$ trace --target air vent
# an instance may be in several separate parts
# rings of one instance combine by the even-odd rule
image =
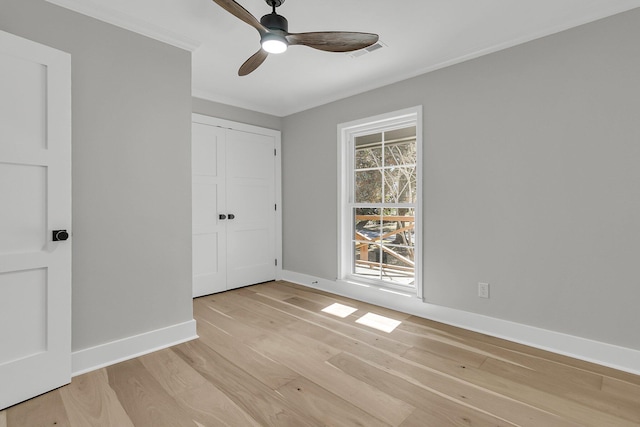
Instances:
[[[366,54],[368,54],[387,46],[386,44],[381,41],[378,41],[378,42],[372,45],[362,49],[355,51],[347,53],[350,57],[355,58],[357,58]]]

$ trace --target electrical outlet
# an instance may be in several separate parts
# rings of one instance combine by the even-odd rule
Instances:
[[[478,296],[481,298],[489,298],[489,284],[487,283],[478,283]]]

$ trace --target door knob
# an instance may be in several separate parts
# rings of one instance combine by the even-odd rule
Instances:
[[[233,220],[235,217],[235,215],[233,214],[228,214],[228,218],[231,220]]]
[[[67,230],[53,230],[52,233],[52,240],[55,241],[66,241],[69,237]]]
[[[219,214],[219,220],[224,220],[228,217],[224,214]]]

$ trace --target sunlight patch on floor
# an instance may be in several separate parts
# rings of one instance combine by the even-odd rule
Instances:
[[[334,303],[322,309],[322,311],[336,316],[338,317],[345,318],[355,312],[358,308],[355,308],[337,303]]]
[[[372,328],[380,330],[384,332],[390,333],[398,326],[403,322],[369,312],[357,320],[356,322]]]

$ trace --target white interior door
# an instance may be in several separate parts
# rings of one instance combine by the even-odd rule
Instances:
[[[275,279],[276,271],[275,258],[275,157],[274,153],[275,143],[273,136],[264,135],[227,129],[227,209],[234,219],[227,219],[227,288],[230,289]]]
[[[279,195],[278,157],[273,150],[279,148],[280,132],[194,114],[192,133],[193,215],[193,296],[197,297],[275,279],[280,270],[275,260],[280,257],[281,246],[279,236],[280,214],[275,208]],[[242,129],[230,129],[235,125]]]
[[[7,407],[70,382],[71,373],[71,241],[52,241],[53,230],[70,230],[71,220],[71,68],[68,54],[0,31],[0,344],[0,409]]]
[[[226,129],[199,123],[192,123],[192,225],[193,229],[192,244],[193,274],[193,296],[196,297],[226,290],[226,223],[218,216],[226,213],[225,198],[226,174],[225,153]]]

